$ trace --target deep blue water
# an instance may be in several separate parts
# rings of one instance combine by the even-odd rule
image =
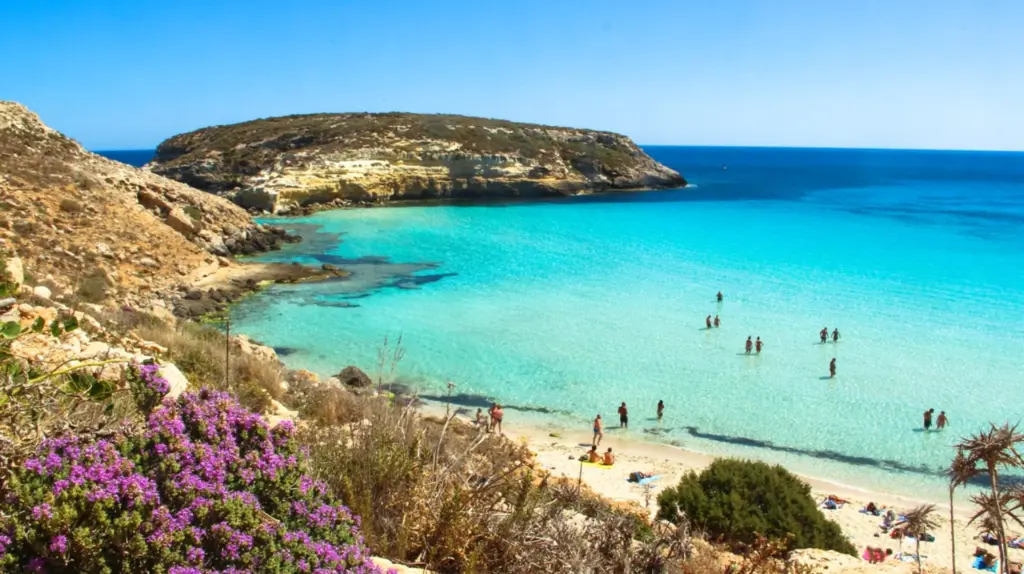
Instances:
[[[100,150],[94,152],[107,158],[137,167],[141,167],[150,161],[155,155],[155,149],[149,150]]]

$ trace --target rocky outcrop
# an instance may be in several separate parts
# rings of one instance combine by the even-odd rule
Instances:
[[[288,239],[282,230],[255,224],[246,212],[228,201],[146,171],[125,165],[86,151],[79,144],[46,126],[35,113],[14,102],[0,102],[0,239],[7,257],[19,256],[28,286],[48,291],[55,297],[79,297],[93,302],[112,301],[148,310],[156,300],[166,301],[177,286],[190,283],[201,268],[210,273],[233,254],[246,254],[274,249]]]
[[[334,378],[338,379],[345,387],[360,389],[372,386],[372,379],[363,371],[357,367],[350,365],[341,370]]]
[[[457,116],[381,113],[299,115],[258,120],[232,125],[211,127],[172,137],[159,145],[156,158],[147,167],[154,172],[228,198],[252,211],[285,212],[311,205],[454,198],[491,198],[559,196],[608,191],[679,187],[687,183],[678,173],[654,161],[628,138],[614,133]]]

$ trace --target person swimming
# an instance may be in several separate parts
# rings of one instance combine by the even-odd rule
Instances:
[[[706,327],[709,331],[712,327],[712,319],[711,315],[708,315],[706,319]]]
[[[759,354],[760,353],[762,349],[763,343],[760,339],[760,337],[758,336],[755,343],[755,349],[757,354]]]
[[[752,337],[748,335],[748,339],[746,341],[745,346],[745,350],[746,354],[750,354],[752,350],[753,346]]]
[[[835,344],[836,341],[837,343],[840,336],[837,328],[835,328],[832,333],[832,339]]]
[[[720,327],[720,320],[718,315],[715,315],[715,317],[713,323],[714,327],[716,328]]]
[[[820,332],[820,340],[823,345],[827,342],[829,333],[827,327],[824,327]]]
[[[829,365],[830,378],[834,378],[836,375],[836,358],[832,358]]]
[[[722,302],[724,297],[723,298],[723,294],[720,290],[717,294],[717,302]]]

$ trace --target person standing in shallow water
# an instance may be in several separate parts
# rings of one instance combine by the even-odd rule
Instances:
[[[820,341],[823,345],[827,342],[829,333],[827,327],[824,327],[820,332]]]
[[[925,431],[931,430],[932,422],[932,416],[934,412],[934,408],[932,408],[925,411],[923,415],[923,426]]]
[[[657,406],[657,419],[660,423],[662,419],[665,407],[663,400],[659,400]]]
[[[717,300],[719,303],[723,302],[723,293],[720,291],[719,291],[716,296]]]
[[[758,355],[761,351],[763,346],[763,342],[761,340],[759,336],[758,336],[755,342],[755,350]]]
[[[837,328],[834,328],[833,332],[832,333],[832,342],[837,343],[840,336]]]
[[[593,425],[594,438],[591,443],[595,445],[600,445],[601,440],[603,437],[603,422],[599,413],[595,419]]]
[[[713,323],[714,327],[716,328],[720,327],[720,320],[718,315],[715,315],[715,317]]]
[[[745,347],[745,352],[746,354],[750,354],[752,350],[753,346],[752,337],[748,335],[748,339],[746,340]]]
[[[618,409],[618,413],[620,418],[620,428],[628,428],[628,412],[625,401],[624,403],[623,401]]]
[[[830,378],[834,378],[836,375],[836,358],[832,358],[829,365]]]
[[[706,319],[706,327],[709,331],[712,327],[712,320],[711,315],[708,315]]]
[[[940,411],[936,423],[936,430],[943,430],[948,424],[948,419],[944,411]]]

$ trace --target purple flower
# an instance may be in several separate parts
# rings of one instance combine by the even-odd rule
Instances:
[[[53,537],[50,543],[49,547],[50,551],[55,553],[64,554],[67,550],[68,545],[66,536],[62,535],[58,535]]]

